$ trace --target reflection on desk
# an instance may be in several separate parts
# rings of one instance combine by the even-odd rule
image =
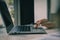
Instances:
[[[2,29],[0,28],[0,40],[35,40],[35,39],[38,40],[39,39],[39,40],[42,40],[43,39],[44,40],[44,38],[47,38],[48,36],[47,35],[50,35],[55,32],[56,33],[55,29],[51,29],[51,30],[46,30],[48,34],[30,34],[30,35],[9,35],[6,33],[6,29],[5,28],[3,28]],[[47,39],[45,39],[45,40],[47,40]],[[41,39],[41,38],[43,38]],[[50,37],[50,36],[49,37]]]

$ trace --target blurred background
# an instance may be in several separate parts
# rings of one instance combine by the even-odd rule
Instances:
[[[48,0],[34,0],[34,18],[35,19],[34,22],[36,22],[38,19],[42,19],[45,18],[45,19],[48,19],[49,21],[54,22],[56,27],[57,27],[59,23],[58,24],[60,18],[58,16],[60,14],[60,10],[59,9],[60,9],[60,0],[50,0],[48,1]],[[7,5],[9,10],[11,17],[13,21],[13,23],[17,23],[15,22],[16,21],[16,17],[18,16],[14,13],[14,2],[15,2],[15,0],[4,0],[6,2]],[[5,24],[3,23],[1,15],[0,15],[0,24],[1,26]],[[18,3],[18,0],[17,0]],[[16,16],[16,17],[15,16]],[[18,17],[19,18],[19,17]],[[20,19],[19,19],[20,20]]]

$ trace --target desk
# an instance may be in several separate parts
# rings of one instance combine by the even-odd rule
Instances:
[[[49,30],[46,30],[48,34],[36,34],[24,35],[9,35],[6,33],[6,29],[4,28],[1,29],[0,27],[0,40],[31,40],[37,38],[42,38],[46,36],[47,35],[51,35],[49,34],[53,33],[57,31],[53,29]]]

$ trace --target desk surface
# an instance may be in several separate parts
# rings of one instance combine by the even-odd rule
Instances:
[[[46,35],[50,35],[52,33],[57,32],[53,29],[49,30],[46,30],[48,34],[36,34],[24,35],[9,35],[6,33],[6,29],[4,28],[1,29],[0,27],[0,40],[31,40],[37,38],[42,38],[46,36]]]

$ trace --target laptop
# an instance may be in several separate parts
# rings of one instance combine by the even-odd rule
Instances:
[[[6,4],[4,1],[0,1],[0,10],[4,23],[6,27],[6,29],[8,34],[12,35],[16,34],[14,35],[19,34],[46,34],[46,31],[42,28],[37,28],[39,29],[34,28],[33,23],[32,25],[30,24],[24,25],[14,26],[13,22],[12,21],[11,17]]]

